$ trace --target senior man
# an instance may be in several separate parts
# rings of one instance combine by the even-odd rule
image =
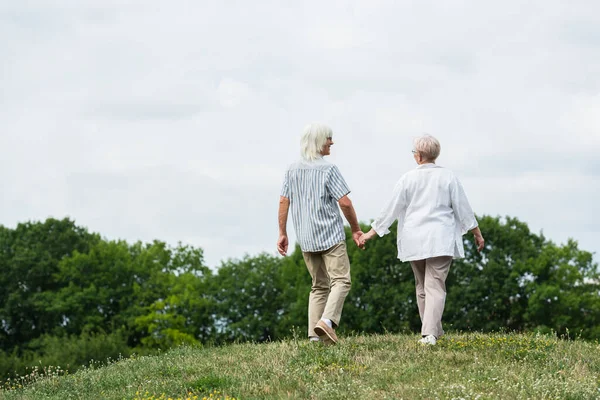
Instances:
[[[347,253],[343,221],[339,212],[338,204],[350,225],[354,242],[358,245],[362,234],[353,205],[348,196],[350,190],[337,167],[325,160],[324,156],[330,155],[333,143],[331,127],[321,124],[314,123],[305,127],[301,141],[301,160],[291,165],[286,172],[279,202],[279,236],[277,247],[280,254],[285,256],[288,250],[287,221],[290,207],[297,238],[308,270],[312,278],[312,288],[309,296],[308,317],[308,335],[311,342],[320,340],[327,344],[336,344],[338,340],[335,330],[339,324],[345,299],[351,287],[350,265]]]

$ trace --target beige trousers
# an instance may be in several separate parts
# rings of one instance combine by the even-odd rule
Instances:
[[[445,304],[446,292],[445,282],[452,262],[452,256],[442,256],[420,260],[410,262],[415,278],[417,303],[422,325],[421,335],[433,335],[438,338],[444,334],[441,321]]]
[[[314,331],[314,327],[321,318],[330,319],[334,327],[338,327],[341,316],[343,305],[351,286],[350,265],[345,240],[322,252],[303,252],[303,256],[308,270],[312,278],[312,286],[309,298],[308,315],[309,313],[308,330],[308,336],[317,336]]]

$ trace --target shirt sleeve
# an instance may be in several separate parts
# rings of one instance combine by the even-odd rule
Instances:
[[[406,199],[403,181],[402,178],[396,185],[393,191],[392,197],[381,211],[378,217],[371,225],[379,236],[384,236],[390,232],[389,228],[395,220],[399,218],[406,207]]]
[[[326,184],[327,189],[331,195],[336,201],[340,199],[344,196],[350,193],[350,189],[342,176],[337,166],[333,165],[328,174]]]
[[[289,199],[290,198],[289,179],[289,171],[286,171],[280,195]]]
[[[451,183],[450,188],[451,205],[461,229],[461,233],[464,234],[478,226],[477,221],[471,207],[464,191],[463,187],[458,178],[454,177]]]

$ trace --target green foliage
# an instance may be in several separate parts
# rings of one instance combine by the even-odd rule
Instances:
[[[513,218],[500,219],[485,216],[479,219],[480,227],[486,238],[486,247],[481,253],[477,253],[471,234],[465,236],[466,257],[453,263],[447,282],[448,293],[444,318],[454,329],[462,330],[492,331],[502,329],[523,331],[537,329],[564,334],[568,329],[585,338],[592,339],[600,337],[600,278],[597,265],[593,263],[591,253],[579,249],[573,240],[562,246],[558,246],[539,235],[532,234],[525,224]]]
[[[522,282],[530,268],[531,260],[535,259],[544,245],[545,239],[530,232],[527,225],[509,217],[504,222],[499,219],[485,216],[479,219],[479,224],[486,240],[486,247],[478,254],[471,234],[464,235],[465,258],[453,262],[447,281],[447,298],[444,319],[450,323],[454,329],[491,331],[503,328],[514,330],[524,330],[524,311],[528,304],[523,292]]]
[[[210,295],[208,284],[208,280],[211,276],[210,270],[204,270],[202,277],[190,272],[186,272],[179,275],[172,274],[164,277],[163,284],[165,288],[164,297],[158,299],[148,306],[143,308],[144,313],[136,318],[134,324],[137,330],[143,334],[141,345],[148,348],[161,349],[169,348],[180,344],[195,345],[212,340],[214,328],[213,317],[215,303]]]
[[[566,334],[570,331],[585,338],[600,338],[600,289],[597,265],[592,263],[592,257],[590,253],[580,251],[574,241],[570,240],[566,245],[559,247],[551,243],[544,246],[538,257],[531,261],[530,268],[531,279],[524,282],[524,290],[527,301],[527,307],[524,311],[524,317],[526,321],[526,328],[533,329],[552,330],[560,334]]]
[[[281,264],[281,259],[264,254],[254,257],[247,257],[238,261],[228,261],[220,267],[212,282],[214,298],[216,302],[216,310],[215,321],[218,339],[227,341],[240,340],[262,341],[278,338],[281,334],[278,329],[279,323],[285,313],[285,304],[282,300],[283,283],[279,271]]]
[[[282,257],[265,254],[225,262],[214,272],[204,265],[202,249],[180,245],[173,247],[159,241],[129,244],[123,241],[108,241],[77,226],[70,219],[20,224],[14,229],[0,227],[0,374],[8,375],[36,363],[68,365],[75,369],[91,358],[102,361],[117,354],[149,354],[183,344],[199,347],[206,344],[245,341],[261,342],[289,337],[306,337],[308,300],[311,281],[300,249],[297,245],[289,257]],[[526,224],[515,219],[484,216],[478,219],[487,244],[479,254],[469,233],[464,238],[466,257],[453,263],[448,278],[444,325],[447,331],[535,331],[588,339],[600,339],[600,273],[589,252],[580,250],[574,240],[560,246],[530,231]],[[347,229],[347,245],[351,265],[352,287],[345,304],[339,332],[343,336],[356,332],[377,333],[418,331],[420,323],[416,305],[414,279],[410,265],[397,260],[396,225],[390,234],[369,242],[366,250],[357,249]]]
[[[58,220],[51,218],[43,222],[30,222],[20,224],[13,230],[0,226],[0,288],[0,319],[2,323],[0,349],[9,350],[43,334],[50,332],[61,323],[61,316],[49,308],[47,292],[53,293],[60,288],[60,284],[54,278],[61,260],[77,252],[85,253],[100,240],[98,235],[88,233],[86,229],[75,226],[74,222],[68,219]]]
[[[125,325],[127,316],[124,312],[135,302],[133,296],[133,286],[136,274],[133,269],[136,265],[132,261],[132,257],[128,244],[124,242],[110,242],[102,241],[85,253],[76,252],[73,256],[62,260],[55,278],[62,286],[58,291],[47,293],[47,301],[54,312],[63,316],[61,327],[67,334],[74,334],[85,330],[96,331],[113,326],[119,327]],[[140,279],[147,279],[148,273],[139,266]]]
[[[43,223],[20,224],[14,231],[0,226],[0,263],[2,284],[6,291],[0,291],[0,344],[3,350],[0,371],[20,370],[29,364],[31,356],[49,363],[56,358],[62,342],[69,343],[82,335],[118,335],[128,345],[119,349],[121,353],[131,352],[134,348],[141,353],[182,344],[197,344],[212,339],[214,327],[213,316],[214,303],[208,289],[211,272],[203,263],[202,250],[187,246],[170,247],[158,241],[148,244],[136,243],[132,245],[122,241],[107,241],[76,226],[68,219],[60,221],[50,219]],[[103,348],[97,353],[86,351],[87,356],[105,359],[114,353],[109,348]],[[68,350],[78,364],[84,364],[76,351]]]

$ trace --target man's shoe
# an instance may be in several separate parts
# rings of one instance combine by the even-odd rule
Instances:
[[[314,329],[315,332],[325,344],[332,345],[337,343],[338,339],[334,329],[329,327],[323,320],[319,320]]]
[[[437,341],[436,337],[433,335],[428,335],[419,340],[419,344],[420,343],[424,345],[436,345]]]

